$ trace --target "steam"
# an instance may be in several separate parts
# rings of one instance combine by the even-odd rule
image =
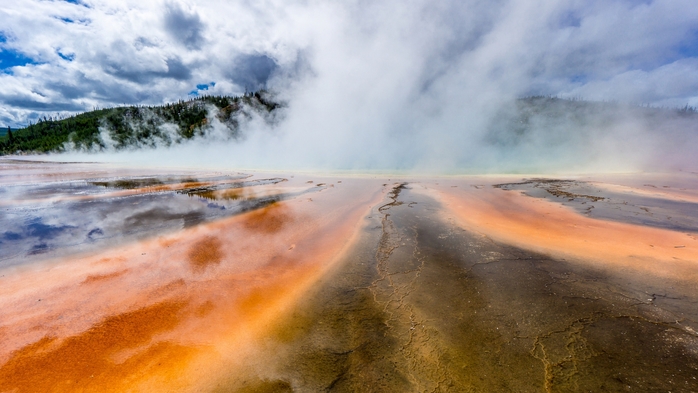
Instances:
[[[589,111],[580,123],[573,112],[555,122],[534,117],[523,134],[517,133],[514,121],[521,110],[516,98],[541,93],[564,94],[571,72],[578,72],[565,45],[579,49],[586,26],[565,26],[565,16],[572,12],[601,22],[613,12],[646,14],[619,0],[604,10],[596,6],[586,9],[578,2],[518,1],[478,1],[434,3],[425,1],[401,2],[389,0],[378,2],[320,3],[288,5],[272,2],[260,13],[238,8],[231,9],[258,22],[259,29],[249,31],[241,38],[278,63],[266,85],[286,105],[272,122],[252,110],[233,136],[211,109],[207,134],[183,143],[172,138],[167,124],[161,124],[162,135],[143,143],[155,148],[87,156],[88,161],[98,159],[166,165],[269,169],[342,170],[376,170],[439,173],[606,171],[689,169],[697,167],[690,148],[696,144],[696,121],[664,112],[654,117],[639,114],[637,106],[613,105],[612,115],[607,110]],[[604,57],[605,70],[590,65],[582,72],[602,76],[609,69],[620,68],[621,53]],[[589,61],[600,58],[603,47],[594,47],[609,37],[586,37]],[[105,147],[114,146],[106,131],[101,133]]]

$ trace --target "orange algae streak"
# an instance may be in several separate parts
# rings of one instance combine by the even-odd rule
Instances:
[[[162,342],[154,346],[148,345],[154,335],[174,328],[178,323],[185,303],[171,302],[164,302],[133,311],[110,317],[81,334],[63,339],[52,337],[46,337],[13,353],[9,361],[0,368],[0,391],[32,392],[107,391],[123,391],[128,389],[130,383],[144,373],[144,364],[153,367],[164,360],[171,363],[175,359],[183,360],[192,354],[193,350],[173,343]],[[112,358],[119,350],[136,348],[144,347],[142,352],[122,364]]]
[[[214,303],[210,300],[208,300],[203,304],[196,308],[196,315],[200,317],[204,317],[212,311],[213,311],[215,307]]]
[[[269,206],[254,211],[248,214],[243,224],[246,229],[256,232],[269,233],[273,233],[277,232],[285,225],[293,221],[293,217],[289,214],[289,210],[287,206],[278,203],[274,203]]]
[[[121,276],[129,271],[129,269],[119,271],[115,272],[106,274],[102,274],[88,275],[84,281],[83,280],[83,284],[87,284],[110,279]]]
[[[332,191],[313,195],[315,202],[298,199],[274,203],[241,215],[187,229],[164,238],[148,240],[92,256],[17,273],[9,282],[18,288],[32,286],[25,291],[0,290],[0,330],[5,336],[0,343],[0,391],[196,391],[220,377],[221,367],[227,370],[240,348],[248,346],[251,338],[259,336],[323,274],[347,245],[369,207],[381,200],[380,186],[370,182],[363,187],[348,188],[351,192]]]
[[[698,245],[685,233],[618,222],[605,221],[586,217],[560,204],[524,195],[520,192],[495,189],[488,185],[476,188],[466,186],[459,188],[438,188],[439,195],[446,206],[458,220],[465,227],[500,241],[537,252],[554,254],[558,257],[571,258],[606,267],[624,267],[669,278],[692,281],[697,280]]]
[[[223,257],[223,253],[221,251],[221,243],[219,239],[211,236],[208,236],[196,242],[190,249],[188,253],[188,259],[191,266],[194,271],[199,272],[205,270],[209,265],[218,265]]]

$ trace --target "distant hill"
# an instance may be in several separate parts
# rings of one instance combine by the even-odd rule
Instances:
[[[4,137],[8,132],[8,128],[6,127],[0,127],[0,137]],[[15,128],[11,128],[11,132],[14,133],[20,129]]]
[[[87,112],[63,119],[42,119],[37,123],[21,129],[12,129],[12,140],[7,134],[6,127],[0,137],[0,155],[12,154],[18,152],[60,152],[68,148],[89,151],[98,151],[108,149],[116,150],[182,143],[198,135],[204,135],[209,127],[209,116],[213,116],[224,126],[231,137],[237,136],[240,121],[255,114],[266,116],[281,106],[272,100],[266,91],[259,91],[238,97],[228,96],[201,96],[191,100],[158,106],[134,106],[103,109]],[[215,107],[215,113],[208,113]]]
[[[679,109],[647,107],[614,102],[603,102],[565,99],[543,96],[535,96],[518,99],[514,105],[501,108],[490,124],[485,135],[486,141],[492,145],[500,145],[517,146],[538,141],[545,140],[547,146],[564,143],[579,142],[585,139],[598,137],[610,133],[616,133],[624,127],[647,130],[654,133],[671,133],[671,128],[689,129],[698,132],[698,112],[695,108],[687,106]]]
[[[237,97],[223,96],[202,96],[191,100],[158,106],[137,106],[103,109],[87,112],[64,119],[44,119],[23,129],[12,130],[12,141],[7,134],[7,128],[0,130],[0,155],[22,152],[60,152],[68,149],[87,151],[119,150],[161,146],[183,143],[195,137],[206,137],[213,128],[212,120],[221,125],[228,138],[238,138],[240,123],[256,115],[273,122],[279,105],[266,90]],[[489,125],[484,135],[485,143],[496,146],[515,146],[536,145],[537,141],[546,140],[546,146],[565,143],[579,143],[612,132],[629,124],[639,125],[654,132],[669,135],[679,122],[683,130],[687,125],[698,134],[698,112],[692,107],[673,109],[645,107],[617,103],[562,99],[553,97],[536,96],[519,99],[512,105],[502,107]]]

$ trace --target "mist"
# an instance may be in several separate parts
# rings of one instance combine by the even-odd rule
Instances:
[[[100,160],[155,165],[301,170],[394,171],[416,173],[489,173],[590,172],[695,169],[697,163],[690,148],[697,142],[696,121],[666,111],[653,117],[637,114],[645,92],[637,93],[637,87],[617,87],[628,105],[612,105],[613,110],[588,110],[580,123],[572,113],[553,122],[533,117],[523,135],[514,125],[520,111],[518,98],[541,94],[567,95],[581,90],[594,100],[612,100],[616,97],[591,88],[624,72],[639,60],[644,47],[655,45],[649,35],[638,35],[633,25],[625,37],[614,38],[618,33],[611,29],[618,13],[649,19],[654,11],[671,8],[667,1],[642,4],[617,0],[606,5],[569,1],[562,2],[530,1],[400,2],[387,0],[382,2],[302,3],[269,2],[258,6],[235,4],[220,7],[219,15],[232,15],[233,22],[249,17],[249,21],[229,35],[209,40],[204,26],[196,31],[197,44],[224,51],[227,39],[246,49],[240,56],[264,56],[275,63],[274,68],[265,62],[264,83],[255,75],[255,87],[267,87],[284,106],[273,122],[253,115],[240,125],[238,137],[226,138],[221,124],[211,121],[208,137],[198,137],[185,143],[155,143],[142,150],[88,154],[73,152],[55,158],[71,160]],[[224,17],[206,13],[201,4],[191,10],[210,26],[220,26]],[[244,69],[232,59],[226,64],[220,55],[211,62],[234,71]],[[585,91],[578,82],[569,82],[581,74],[594,80]],[[227,93],[225,83],[217,83],[215,92]],[[230,80],[253,80],[237,74]],[[624,49],[622,39],[632,39]]]

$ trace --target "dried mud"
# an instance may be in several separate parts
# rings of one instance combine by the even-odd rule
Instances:
[[[602,272],[495,242],[485,236],[468,231],[441,217],[439,203],[423,194],[411,192],[411,185],[398,185],[392,191],[388,202],[376,208],[356,250],[267,336],[258,356],[265,359],[264,367],[257,367],[247,375],[231,377],[216,391],[265,391],[270,386],[281,386],[289,391],[413,391],[417,392],[476,391],[554,392],[573,391],[698,391],[698,336],[690,326],[649,299],[633,297],[642,287],[623,288]],[[696,300],[683,298],[682,308],[692,307],[685,302]]]

